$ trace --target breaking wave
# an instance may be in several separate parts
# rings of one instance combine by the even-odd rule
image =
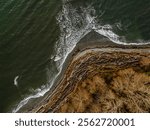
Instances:
[[[114,33],[113,30],[112,26],[108,24],[101,26],[97,19],[95,8],[91,5],[87,7],[79,7],[80,11],[74,7],[73,7],[69,1],[70,0],[63,0],[63,2],[62,11],[59,12],[56,18],[60,29],[60,35],[59,39],[56,44],[55,49],[56,53],[51,56],[51,60],[53,60],[56,64],[57,70],[58,68],[58,73],[51,79],[47,85],[44,85],[39,89],[34,90],[34,94],[29,96],[21,101],[18,105],[12,112],[16,112],[20,110],[25,104],[27,104],[30,99],[37,98],[43,96],[44,96],[45,93],[49,91],[53,84],[57,76],[61,73],[62,67],[68,55],[74,48],[79,41],[87,34],[91,31],[94,30],[100,34],[107,37],[108,38],[112,41],[118,44],[129,45],[136,45],[149,44],[148,42],[146,43],[142,42],[136,43],[127,43],[124,37],[121,37]],[[103,16],[105,12],[101,10],[101,16]],[[121,24],[119,23],[117,25],[121,30]]]

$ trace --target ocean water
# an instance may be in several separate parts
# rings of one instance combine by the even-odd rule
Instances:
[[[37,98],[44,95],[51,87],[56,78],[62,70],[62,66],[67,56],[73,49],[81,38],[82,38],[92,30],[94,30],[104,36],[108,37],[110,40],[119,44],[125,44],[129,45],[134,44],[138,45],[150,43],[150,0],[0,0],[0,112],[16,112],[32,98]]]

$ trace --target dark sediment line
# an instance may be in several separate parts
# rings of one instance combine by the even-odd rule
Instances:
[[[68,95],[74,90],[79,82],[78,78],[79,80],[85,80],[88,75],[88,74],[95,75],[96,71],[93,66],[92,70],[87,70],[86,67],[92,65],[98,68],[103,70],[104,71],[99,73],[105,73],[105,74],[113,70],[112,72],[116,72],[119,70],[129,67],[137,69],[140,65],[140,60],[142,57],[146,57],[150,58],[149,53],[150,55],[150,45],[138,45],[140,46],[132,45],[121,45],[111,42],[108,38],[104,37],[97,33],[93,31],[88,34],[82,39],[80,41],[74,49],[68,56],[63,66],[63,70],[62,71],[55,81],[54,85],[51,89],[45,96],[38,99],[32,101],[19,111],[28,112],[56,112],[64,101],[67,100]],[[80,58],[75,55],[85,53]],[[92,48],[96,48],[100,50],[98,51],[92,50]],[[74,62],[75,57],[78,57],[77,58]],[[89,50],[89,52],[85,52]]]

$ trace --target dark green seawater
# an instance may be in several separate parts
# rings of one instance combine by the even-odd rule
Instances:
[[[61,67],[66,57],[76,44],[82,37],[93,29],[99,33],[107,37],[111,40],[119,44],[149,44],[150,38],[150,0],[0,0],[0,112],[10,112],[13,110],[17,111],[18,105],[23,106],[31,98],[36,98],[43,95],[50,87],[58,74],[62,68]]]

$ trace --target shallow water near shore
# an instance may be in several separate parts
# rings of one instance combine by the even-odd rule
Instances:
[[[1,0],[0,5],[0,90],[0,112],[16,112],[32,98],[36,98],[44,95],[50,88],[54,82],[54,81],[62,69],[62,66],[66,58],[80,40],[83,37],[92,30],[94,30],[100,34],[107,37],[112,41],[118,44],[125,44],[129,45],[133,44],[138,45],[145,44],[149,44],[150,38],[150,20],[149,13],[150,1],[148,0],[139,1],[133,0],[132,1],[128,0],[123,1],[121,0],[60,0],[57,1],[53,0]]]

